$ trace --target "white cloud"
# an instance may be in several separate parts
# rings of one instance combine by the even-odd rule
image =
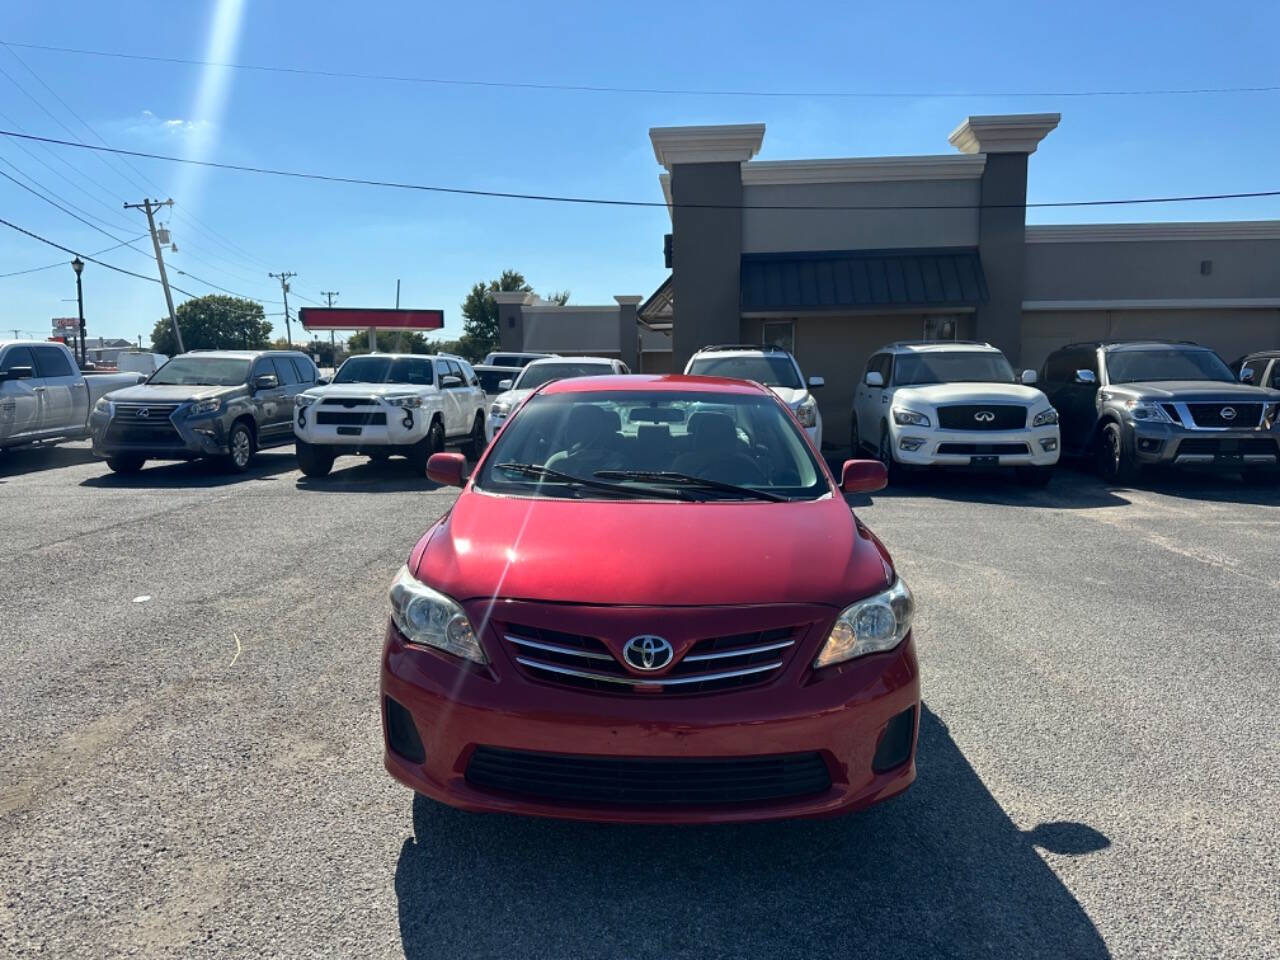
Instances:
[[[200,136],[211,132],[213,124],[206,120],[194,120],[179,118],[167,118],[159,116],[149,109],[144,109],[137,115],[123,119],[112,124],[116,129],[127,136],[150,142]]]

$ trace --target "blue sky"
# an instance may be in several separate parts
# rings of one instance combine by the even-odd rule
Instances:
[[[338,70],[489,80],[679,88],[955,92],[1242,86],[1280,83],[1275,54],[1280,5],[1272,3],[914,3],[872,4],[685,3],[658,7],[602,3],[343,3],[118,0],[106,3],[6,4],[0,12],[0,39],[99,50]],[[656,125],[765,122],[762,159],[948,153],[947,134],[969,113],[1060,111],[1063,121],[1031,160],[1029,200],[1060,200],[1280,189],[1280,93],[1170,97],[942,97],[859,99],[604,94],[370,82],[223,70],[17,49],[25,64],[113,146],[283,168],[472,188],[660,200],[648,128]],[[610,302],[614,294],[648,294],[663,278],[662,237],[670,225],[665,211],[444,196],[302,182],[133,160],[136,168],[222,239],[175,217],[173,267],[266,301],[268,314],[282,310],[269,270],[296,270],[295,293],[318,300],[320,290],[339,290],[343,306],[390,306],[400,277],[403,306],[444,308],[447,335],[460,330],[459,305],[471,283],[517,267],[541,291],[568,288],[575,303]],[[140,200],[139,173],[80,151],[0,140],[0,158],[128,237],[144,232],[141,214],[119,210],[122,199]],[[90,336],[146,336],[165,309],[160,287],[88,265],[83,276]],[[72,270],[62,267],[0,280],[0,335],[47,332],[49,317],[75,312]],[[84,140],[92,137],[6,49],[0,48],[0,77],[0,126],[65,138],[67,134],[40,104]],[[1033,222],[1280,218],[1280,198],[1159,206],[1032,211]],[[114,242],[0,179],[2,216],[77,250],[92,253]],[[0,230],[0,274],[53,263],[60,253],[5,229]],[[153,276],[154,260],[122,248],[102,258]],[[189,277],[170,278],[196,293],[210,290]]]

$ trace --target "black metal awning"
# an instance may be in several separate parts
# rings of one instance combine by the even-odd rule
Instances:
[[[975,248],[868,250],[786,253],[744,254],[741,259],[740,282],[740,303],[742,312],[800,312],[913,308],[972,308],[988,299],[988,291],[978,252]]]

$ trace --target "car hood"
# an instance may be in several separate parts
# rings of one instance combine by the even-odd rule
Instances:
[[[785,503],[598,501],[520,498],[466,490],[420,546],[416,576],[459,601],[494,598],[587,604],[677,606],[812,603],[841,607],[884,588],[892,579],[892,570],[874,541],[860,533],[848,505],[841,498]]]
[[[406,395],[416,395],[426,388],[419,385],[400,383],[345,383],[343,384],[331,384],[307,389],[306,394],[336,399],[349,398],[358,398]]]
[[[970,404],[993,403],[1018,403],[1029,407],[1039,403],[1047,403],[1047,397],[1038,389],[1020,384],[998,383],[944,383],[896,388],[894,394],[895,404],[913,402],[934,405],[942,405],[954,403]]]
[[[1242,402],[1265,402],[1280,399],[1280,392],[1261,387],[1230,382],[1190,381],[1155,381],[1151,382],[1116,384],[1107,388],[1114,392],[1146,398],[1175,400],[1218,400]]]
[[[246,389],[244,385],[226,387],[210,386],[138,384],[111,392],[110,400],[114,402],[135,403],[177,403],[215,397],[225,397]]]
[[[520,404],[527,396],[534,391],[531,389],[513,389],[501,393],[493,398],[493,403],[501,402],[506,404],[512,409]]]
[[[791,408],[794,409],[800,405],[809,395],[807,388],[790,388],[778,386],[770,386],[769,389]]]

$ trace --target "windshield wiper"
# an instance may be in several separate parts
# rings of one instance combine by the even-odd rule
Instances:
[[[789,498],[769,491],[746,487],[682,473],[665,471],[625,470],[604,470],[595,472],[594,476],[607,479],[632,480],[736,494],[742,497],[777,502],[786,502]]]
[[[497,464],[494,468],[534,478],[551,480],[585,488],[602,490],[632,496],[658,497],[668,499],[689,500],[682,491],[656,488],[641,488],[612,483],[580,477],[532,463],[505,462]]]

